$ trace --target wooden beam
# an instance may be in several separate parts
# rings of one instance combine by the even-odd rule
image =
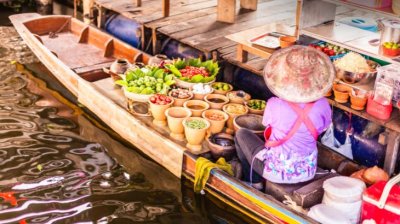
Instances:
[[[163,0],[162,3],[163,18],[164,17],[168,17],[170,12],[170,0]]]
[[[302,0],[297,0],[296,12],[295,25],[295,31],[294,35],[298,40],[299,36],[300,22],[301,18],[302,6]]]
[[[104,52],[104,57],[110,57],[113,53],[113,39],[111,38],[105,43]]]
[[[133,58],[133,62],[143,62],[143,54],[139,52],[139,53],[136,54]]]
[[[221,22],[234,23],[235,21],[236,4],[236,0],[218,0],[217,11],[217,20]]]
[[[81,31],[79,36],[79,40],[78,43],[84,43],[88,42],[88,36],[89,26],[84,27]]]
[[[243,46],[242,44],[238,44],[237,47],[237,60],[243,63],[243,62],[247,62],[248,58],[248,52],[244,51]]]
[[[39,35],[35,34],[32,35],[37,39],[43,44],[43,40],[42,39]]]
[[[240,6],[241,8],[253,10],[257,10],[258,0],[240,0]]]

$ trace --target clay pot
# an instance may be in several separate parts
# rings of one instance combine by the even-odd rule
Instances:
[[[168,126],[171,132],[170,135],[173,138],[179,140],[183,140],[185,139],[184,132],[184,128],[182,122],[185,119],[191,116],[192,113],[189,109],[181,107],[170,107],[172,108],[168,108],[165,112],[165,117],[166,115],[167,119]]]
[[[328,91],[325,95],[325,97],[331,97],[332,95],[332,89]]]
[[[210,123],[205,119],[197,117],[190,117],[183,120],[182,123],[184,127],[184,131],[186,139],[188,143],[187,143],[186,147],[194,151],[201,151],[202,147],[202,142],[204,139],[206,135],[207,130],[210,126]],[[203,129],[195,129],[191,128],[186,125],[186,122],[193,120],[199,120],[203,121],[206,125]]]
[[[356,110],[362,110],[364,109],[368,99],[366,95],[355,95],[355,93],[353,90],[350,95],[351,108],[355,109]]]
[[[193,93],[194,95],[193,99],[196,100],[204,100],[205,96],[206,96],[213,93],[214,90],[212,88],[212,91],[208,93],[203,94],[197,93]]]
[[[265,132],[265,128],[262,124],[262,122],[263,116],[255,114],[244,114],[246,115],[242,115],[235,117],[233,122],[234,126],[234,130],[236,131],[243,128],[250,130],[250,131],[259,136],[263,136],[264,130]]]
[[[204,99],[210,106],[211,109],[216,109],[221,110],[224,105],[228,103],[229,103],[229,98],[223,95],[217,94],[209,94],[205,96]],[[213,102],[212,99],[218,99],[222,101],[224,102]]]
[[[246,107],[247,107],[250,114],[254,114],[263,115],[265,110],[265,108],[263,109],[254,109],[248,106],[248,103],[251,101],[246,101],[248,102],[245,102]]]
[[[182,105],[186,108],[190,109],[193,117],[201,117],[203,111],[207,110],[210,107],[208,103],[200,100],[188,100]]]
[[[289,36],[281,36],[279,39],[280,43],[280,47],[283,48],[289,47],[294,45],[295,44],[297,39],[295,38],[297,37]]]
[[[218,94],[225,95],[229,92],[233,90],[233,86],[227,83],[224,84],[227,84],[229,87],[229,89],[225,91],[223,90],[218,90],[213,88],[214,90],[214,94]],[[216,82],[211,85],[213,86],[217,84],[221,82]]]
[[[342,103],[346,103],[348,101],[349,95],[349,87],[345,85],[341,84],[334,84],[333,87],[334,96],[335,96],[334,100],[337,102]]]
[[[243,91],[239,90],[240,91],[232,91],[227,93],[226,95],[229,99],[230,103],[244,104],[247,101],[251,99],[251,95]]]
[[[228,161],[229,161],[235,156],[236,152],[235,147],[234,138],[232,135],[225,133],[217,133],[219,134],[214,134],[207,137],[206,140],[210,149],[211,154],[213,158],[217,160],[221,157],[223,157]]]
[[[228,132],[234,132],[234,124],[233,122],[234,118],[240,115],[246,114],[248,113],[248,109],[247,107],[242,105],[242,104],[229,103],[223,106],[223,111],[229,115],[229,119],[227,121],[227,128],[229,129]],[[245,111],[244,113],[232,113],[228,111],[227,110],[227,109],[229,105],[242,106],[244,107]]]
[[[114,73],[115,74],[124,74],[126,71],[131,65],[127,59],[117,59],[111,64],[110,68],[110,72]]]
[[[154,56],[149,59],[148,63],[149,65],[153,65],[158,66],[162,64],[162,62],[166,61],[167,59],[168,61],[168,57],[166,55],[158,54]]]
[[[220,110],[214,109],[210,109],[203,112],[202,115],[203,118],[210,122],[210,127],[208,131],[209,133],[213,134],[221,132],[224,129],[225,125],[226,122],[229,118],[228,114]],[[223,120],[214,120],[209,118],[209,116],[212,114],[218,114],[222,116],[223,116]]]
[[[152,123],[158,126],[166,126],[167,124],[167,117],[165,116],[165,112],[168,108],[172,106],[174,100],[170,97],[171,98],[171,102],[169,104],[163,105],[155,104],[150,102],[150,99],[148,102],[150,106],[149,108],[154,119]]]
[[[192,99],[193,97],[193,93],[190,93],[190,97],[186,98],[176,98],[171,96],[171,91],[168,95],[174,99],[174,103],[173,106],[178,107],[182,107],[185,102]]]

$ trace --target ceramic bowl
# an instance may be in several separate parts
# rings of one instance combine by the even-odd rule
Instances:
[[[244,114],[246,115],[242,115],[235,117],[233,122],[234,124],[234,130],[236,131],[243,128],[247,129],[256,134],[260,136],[264,136],[263,135],[265,128],[262,124],[262,122],[263,116],[254,114]]]
[[[226,95],[231,103],[243,104],[247,101],[251,99],[251,95],[243,91],[239,90],[240,91],[232,91],[227,93]]]
[[[193,117],[201,117],[202,113],[210,107],[208,103],[204,101],[200,100],[188,100],[182,105],[186,108],[190,109]]]
[[[219,133],[208,136],[206,139],[208,146],[209,146],[212,157],[217,160],[221,157],[223,157],[228,161],[232,159],[235,156],[236,152],[235,147],[234,138],[232,135],[225,133]]]
[[[220,82],[217,82],[213,83],[211,87],[213,87],[213,88],[214,89],[214,93],[217,94],[225,95],[229,92],[233,90],[233,86],[227,83]],[[212,86],[216,85],[220,84],[218,83],[226,84],[230,87],[229,88],[228,90],[218,90],[216,89]]]
[[[228,114],[220,110],[214,109],[211,109],[207,110],[202,113],[202,117],[210,122],[210,126],[209,131],[211,134],[218,133],[222,131],[223,131],[226,122],[229,118]],[[224,119],[218,120],[212,119],[210,116],[213,114],[215,114],[223,118]]]
[[[211,109],[216,109],[221,110],[224,105],[228,103],[229,103],[229,98],[223,95],[219,94],[209,94],[205,96],[204,99],[210,106]],[[222,102],[217,102],[216,100],[220,101]]]

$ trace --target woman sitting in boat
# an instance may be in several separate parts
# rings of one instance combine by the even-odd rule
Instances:
[[[264,70],[264,78],[270,90],[279,97],[273,97],[268,100],[263,119],[263,125],[267,127],[264,134],[265,142],[251,131],[244,129],[238,130],[235,136],[236,150],[243,169],[244,180],[253,183],[253,187],[260,188],[264,178],[272,182],[290,184],[308,181],[315,176],[317,165],[317,138],[331,124],[331,110],[328,102],[323,96],[330,90],[334,76],[334,68],[328,57],[322,53],[309,47],[297,46],[281,50],[272,55]]]

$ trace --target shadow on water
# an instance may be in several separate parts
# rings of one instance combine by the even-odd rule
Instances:
[[[183,182],[155,163],[141,156],[137,152],[115,140],[102,130],[91,123],[90,119],[80,108],[59,96],[58,92],[45,88],[45,82],[27,73],[21,74],[10,64],[10,60],[17,60],[24,64],[29,64],[37,60],[19,38],[13,28],[0,26],[0,223],[246,223],[248,219],[234,213],[233,209],[216,201],[194,195],[187,182]],[[46,72],[41,75],[51,77]]]

